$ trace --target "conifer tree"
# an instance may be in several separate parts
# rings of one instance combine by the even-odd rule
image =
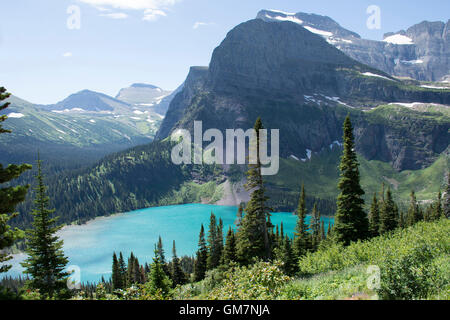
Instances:
[[[134,284],[136,284],[135,277],[135,272],[134,274],[135,266],[135,258],[133,252],[131,252],[129,259],[128,257],[127,272],[127,287],[131,287]]]
[[[114,290],[121,289],[123,289],[122,277],[121,275],[119,261],[118,261],[116,253],[114,251],[113,255],[112,274],[111,278],[113,291]]]
[[[444,217],[449,218],[450,218],[450,172],[447,172],[447,185],[445,194],[444,199],[444,204],[443,213]]]
[[[214,213],[211,213],[210,218],[210,222],[208,234],[208,249],[207,266],[207,270],[210,270],[215,268],[220,264],[221,252],[219,252],[218,244],[217,223]]]
[[[398,226],[398,208],[393,199],[390,187],[388,187],[385,198],[382,204],[380,211],[380,228],[379,233],[384,234],[397,228]]]
[[[417,203],[416,197],[414,191],[412,191],[410,195],[410,204],[407,215],[407,226],[411,226],[420,221],[421,219],[420,209]]]
[[[337,211],[335,216],[334,235],[336,240],[346,245],[353,241],[367,238],[368,234],[368,221],[367,216],[363,209],[364,203],[363,196],[364,192],[360,185],[360,180],[359,165],[355,148],[352,124],[351,125],[350,116],[346,116],[343,129],[344,133],[344,147],[343,154],[341,158],[340,168],[341,174],[338,186],[341,192],[337,201]]]
[[[197,282],[203,280],[205,276],[207,269],[207,265],[208,251],[205,239],[204,230],[203,224],[202,223],[199,237],[199,241],[198,246],[199,248],[196,255],[196,258],[194,266],[194,281]]]
[[[256,142],[254,147],[256,147],[256,164],[249,164],[249,169],[247,173],[247,180],[246,189],[252,191],[250,199],[245,209],[245,214],[242,220],[240,228],[237,235],[237,248],[238,260],[244,264],[249,264],[254,258],[266,260],[270,259],[271,251],[269,236],[269,229],[273,226],[269,226],[267,220],[270,215],[271,210],[266,204],[268,198],[265,194],[265,189],[261,172],[262,167],[259,154],[260,144],[260,130],[263,129],[261,118],[257,118],[254,128],[256,132]]]
[[[8,271],[12,266],[4,263],[13,258],[3,250],[15,244],[13,243],[24,236],[23,232],[17,228],[13,229],[9,226],[8,222],[18,215],[14,212],[17,205],[25,200],[26,195],[28,191],[29,185],[23,186],[9,186],[0,188],[0,274]],[[26,171],[32,168],[29,164],[18,165],[10,165],[4,169],[1,163],[0,166],[0,185],[8,183],[14,179],[16,179]],[[9,95],[4,87],[0,87],[0,107],[0,111],[6,109],[9,105],[9,103],[1,104],[1,102],[11,96]],[[3,128],[2,123],[7,119],[7,115],[0,115],[0,133],[9,133],[10,131]]]
[[[283,263],[282,269],[286,275],[291,275],[295,274],[296,268],[296,260],[294,257],[294,251],[293,253],[291,242],[287,234],[282,243],[282,246],[276,250],[276,258]]]
[[[305,255],[310,248],[310,236],[308,232],[309,227],[306,222],[306,197],[304,185],[303,183],[302,186],[298,206],[296,211],[297,221],[294,235],[293,246],[293,250],[296,256],[299,257]]]
[[[161,262],[162,266],[163,269],[166,274],[167,275],[171,274],[170,273],[166,262],[165,253],[161,236],[160,235],[158,240],[157,247],[157,252],[159,256],[159,261]]]
[[[219,265],[223,254],[224,246],[223,226],[223,221],[220,217],[219,219],[219,223],[217,227],[217,228],[216,249],[218,253],[217,253],[219,257]]]
[[[380,224],[380,220],[379,203],[375,192],[374,194],[369,214],[369,233],[371,237],[377,237],[379,234]]]
[[[236,262],[237,261],[236,252],[236,241],[235,234],[231,227],[229,227],[226,238],[225,246],[224,246],[222,262],[224,265],[228,265],[232,262]]]
[[[160,259],[160,256],[158,252],[157,246],[155,246],[153,262],[150,267],[149,279],[145,286],[151,295],[156,295],[159,291],[164,297],[169,294],[172,284],[170,280],[166,274],[163,269],[163,265]]]
[[[123,289],[127,286],[127,268],[125,264],[125,261],[123,257],[122,252],[120,252],[118,262],[118,268],[120,279],[121,284]]]
[[[242,203],[240,203],[238,210],[236,222],[237,229],[238,231],[241,225],[243,216],[244,208],[244,204]]]
[[[439,191],[437,200],[436,200],[432,213],[432,219],[435,220],[439,220],[440,218],[445,216],[444,213],[442,206],[442,200],[441,202],[442,195],[441,191]]]
[[[56,225],[58,217],[51,217],[55,211],[49,209],[50,200],[46,193],[47,189],[44,183],[41,167],[41,161],[38,156],[37,165],[37,174],[36,179],[37,183],[36,190],[35,208],[32,212],[33,217],[32,228],[28,230],[26,235],[27,245],[26,253],[28,254],[28,258],[22,264],[25,273],[32,277],[27,283],[27,287],[33,289],[38,289],[42,297],[46,299],[60,298],[66,298],[70,296],[70,292],[67,287],[67,281],[70,273],[65,271],[68,261],[63,252],[63,241],[59,239],[56,233],[63,227]]]
[[[317,250],[321,239],[321,232],[320,228],[321,228],[320,212],[317,208],[317,203],[314,203],[311,220],[311,231],[312,229],[311,240],[312,248],[314,251]]]
[[[171,266],[171,275],[173,287],[175,287],[178,285],[184,285],[187,281],[186,276],[183,271],[181,267],[181,264],[176,252],[176,248],[175,239],[173,242],[173,247],[172,252],[173,256]]]

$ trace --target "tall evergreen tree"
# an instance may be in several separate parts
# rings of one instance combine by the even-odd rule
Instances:
[[[122,252],[120,252],[118,262],[118,269],[120,277],[120,281],[123,289],[124,288],[127,286],[127,269],[124,258],[123,257]]]
[[[371,237],[377,237],[379,234],[380,224],[380,220],[379,203],[375,192],[374,194],[369,214],[369,233]]]
[[[147,289],[151,295],[155,295],[159,292],[164,296],[168,295],[172,286],[172,284],[170,280],[164,271],[162,262],[160,260],[160,256],[158,252],[157,246],[155,246],[153,262],[150,267],[150,272],[148,281],[146,284]]]
[[[207,269],[207,264],[208,252],[207,245],[205,239],[204,228],[202,223],[199,237],[199,241],[198,246],[199,248],[196,255],[196,258],[194,266],[194,281],[197,282],[203,280],[205,276]]]
[[[450,218],[450,172],[447,172],[447,184],[446,191],[444,197],[444,204],[443,213],[445,217]]]
[[[311,240],[312,248],[314,251],[317,250],[321,239],[321,217],[320,212],[317,208],[317,203],[314,203],[311,220],[311,231],[312,229]]]
[[[217,228],[216,248],[219,258],[219,265],[223,254],[224,246],[223,226],[223,221],[220,217],[219,220],[219,222]]]
[[[343,154],[341,158],[340,168],[341,174],[338,186],[341,192],[337,201],[337,211],[335,216],[334,235],[337,241],[341,242],[346,245],[353,241],[367,238],[368,234],[368,221],[367,216],[363,209],[364,203],[363,196],[364,192],[360,185],[360,180],[359,165],[355,148],[352,124],[349,115],[345,120],[343,129],[344,133],[344,147]]]
[[[175,239],[173,242],[173,247],[172,252],[173,256],[171,266],[171,275],[173,287],[175,287],[178,285],[184,285],[187,281],[186,276],[183,271],[181,267],[181,264],[176,252],[176,248]]]
[[[283,262],[282,270],[288,275],[294,275],[296,270],[296,261],[293,250],[292,249],[291,241],[287,235],[286,236],[282,243],[282,246],[276,250],[276,257],[279,261]]]
[[[388,187],[385,198],[382,204],[380,211],[380,228],[379,233],[384,234],[397,228],[398,226],[398,208],[393,199],[390,187]]]
[[[47,188],[44,184],[41,166],[41,161],[38,156],[37,167],[37,174],[36,178],[37,182],[36,190],[35,208],[32,212],[33,218],[32,228],[27,231],[27,247],[26,251],[28,258],[21,264],[25,269],[24,273],[28,274],[32,278],[27,282],[27,287],[34,289],[38,289],[43,298],[64,298],[71,295],[67,287],[67,281],[70,273],[65,271],[68,261],[62,249],[63,243],[56,234],[63,226],[56,225],[58,217],[51,217],[55,210],[49,210],[49,204],[50,200],[46,193]]]
[[[0,270],[0,274],[8,271],[12,266],[4,263],[13,258],[3,250],[13,245],[15,241],[23,237],[23,232],[17,228],[13,229],[8,224],[10,220],[18,215],[14,212],[16,207],[19,203],[24,201],[29,187],[28,185],[24,186],[9,186],[0,188]],[[0,185],[2,185],[18,178],[23,173],[31,168],[31,166],[26,164],[20,165],[10,165],[4,169],[1,163],[0,166]],[[8,98],[10,95],[4,87],[0,87],[0,102]],[[2,123],[7,119],[7,115],[0,115],[0,133],[9,133],[10,131],[3,128]],[[0,104],[0,111],[6,109],[9,105],[9,103]]]
[[[444,211],[442,207],[442,195],[441,191],[439,191],[438,196],[435,203],[432,213],[432,218],[433,220],[437,220],[445,216],[444,213]]]
[[[410,195],[410,204],[407,215],[407,220],[406,222],[408,226],[411,226],[420,221],[422,217],[421,216],[420,209],[417,203],[416,197],[414,191],[412,191]]]
[[[304,183],[302,186],[298,206],[296,211],[297,221],[295,229],[293,244],[293,250],[296,256],[299,257],[305,255],[310,248],[310,236],[308,232],[309,227],[306,221],[306,197]]]
[[[247,180],[246,189],[252,191],[250,199],[245,209],[245,214],[242,219],[241,226],[237,235],[237,252],[239,261],[244,264],[249,264],[254,258],[266,260],[270,259],[271,251],[269,236],[269,228],[273,227],[268,225],[267,219],[270,215],[271,209],[266,205],[268,198],[265,194],[265,189],[261,172],[262,167],[259,154],[260,144],[260,130],[263,129],[261,118],[257,118],[254,128],[256,132],[256,142],[253,148],[256,147],[256,164],[249,164],[249,169],[247,173]]]
[[[114,290],[121,289],[123,289],[123,283],[122,281],[123,279],[121,274],[119,261],[115,252],[113,254],[112,274],[111,278],[113,291]]]
[[[236,241],[235,234],[231,227],[229,227],[226,238],[225,246],[224,246],[222,262],[224,265],[228,265],[232,262],[236,262],[237,261],[236,252]]]
[[[216,218],[214,214],[215,213],[211,213],[210,218],[210,222],[208,234],[208,250],[207,265],[207,269],[210,270],[216,268],[220,263],[221,254],[220,250],[218,246],[218,236],[217,232],[218,230]]]
[[[160,235],[158,240],[157,247],[157,253],[159,257],[159,262],[160,260],[163,269],[167,276],[168,275],[170,274],[167,264],[165,256],[165,252],[163,246],[163,244],[161,236]]]

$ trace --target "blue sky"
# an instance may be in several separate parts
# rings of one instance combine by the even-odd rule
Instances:
[[[450,1],[440,0],[415,1],[411,0],[339,0],[279,0],[275,1],[267,0],[17,0],[1,2],[0,7],[0,84],[19,97],[35,103],[54,103],[63,99],[70,94],[85,89],[89,89],[115,96],[120,89],[136,82],[150,83],[166,89],[175,89],[184,80],[191,65],[208,65],[213,49],[219,45],[228,31],[238,24],[254,18],[260,9],[276,9],[288,12],[300,12],[315,13],[329,16],[345,27],[360,34],[364,38],[381,40],[384,33],[404,29],[424,20],[445,22],[449,19]],[[378,5],[381,10],[381,30],[369,30],[365,24],[369,16],[366,12],[369,5]],[[67,28],[67,21],[72,15],[66,12],[71,5],[80,8],[80,29]]]

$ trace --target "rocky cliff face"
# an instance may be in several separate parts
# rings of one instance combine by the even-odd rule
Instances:
[[[430,145],[430,139],[440,135],[448,142],[449,122],[435,123],[428,127],[426,120],[416,115],[402,114],[403,120],[413,117],[415,125],[408,128],[396,122],[385,121],[389,114],[380,115],[365,111],[374,106],[396,102],[416,102],[450,104],[450,91],[425,89],[408,84],[350,58],[330,44],[321,36],[309,31],[297,23],[274,23],[256,19],[242,24],[231,30],[219,47],[214,50],[209,68],[192,68],[185,83],[184,89],[176,95],[157,135],[161,140],[178,127],[192,130],[194,120],[202,120],[204,129],[215,128],[223,130],[231,128],[252,128],[256,117],[261,116],[266,127],[280,129],[280,150],[283,157],[293,155],[300,159],[307,158],[307,150],[318,152],[341,140],[343,119],[350,112],[355,123],[358,150],[370,160],[375,159],[389,162],[398,170],[417,169],[429,164],[446,147]],[[418,130],[424,138],[417,140]],[[349,33],[342,30],[338,32],[343,36]],[[330,28],[338,28],[330,22]]]
[[[415,25],[406,30],[386,34],[383,41],[376,41],[363,39],[357,34],[343,28],[329,17],[302,13],[293,14],[267,10],[261,10],[256,17],[265,21],[276,22],[291,21],[299,24],[310,30],[324,37],[328,42],[356,60],[392,75],[411,78],[423,81],[445,81],[450,74],[450,19],[447,23],[441,22],[423,22]]]

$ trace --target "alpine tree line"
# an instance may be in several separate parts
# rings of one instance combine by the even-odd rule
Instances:
[[[228,228],[224,243],[223,222],[211,212],[209,229],[206,235],[203,224],[200,229],[198,248],[195,258],[177,256],[175,242],[173,242],[171,263],[166,261],[161,237],[155,246],[153,263],[141,265],[132,252],[126,264],[122,253],[113,253],[112,276],[108,283],[113,293],[123,294],[123,290],[139,284],[144,288],[151,298],[167,296],[171,289],[179,285],[204,279],[209,270],[232,267],[236,265],[249,265],[257,261],[269,261],[280,260],[287,275],[296,274],[297,261],[306,254],[317,250],[331,242],[341,243],[345,246],[353,242],[387,233],[397,228],[410,226],[421,220],[431,221],[450,216],[450,174],[444,201],[440,192],[435,202],[424,210],[419,206],[413,191],[411,195],[410,206],[406,213],[400,212],[389,187],[385,191],[383,186],[379,196],[375,194],[368,215],[364,210],[363,190],[360,184],[360,177],[351,121],[348,115],[344,123],[344,148],[340,166],[341,175],[338,186],[340,193],[336,202],[337,209],[334,226],[326,231],[316,204],[312,207],[310,223],[307,223],[306,192],[303,185],[296,210],[297,222],[293,239],[284,234],[283,225],[275,226],[271,223],[271,212],[261,171],[262,166],[259,157],[259,130],[264,127],[259,117],[254,125],[257,135],[257,164],[250,164],[247,174],[247,190],[252,190],[250,201],[244,206],[239,206],[236,230]],[[12,257],[3,251],[20,239],[25,239],[27,258],[22,264],[28,278],[19,280],[25,283],[24,289],[44,299],[68,299],[74,294],[67,286],[70,273],[66,271],[67,260],[62,249],[63,243],[55,234],[61,228],[51,207],[41,168],[41,162],[38,155],[35,195],[31,226],[26,232],[10,226],[10,220],[16,216],[15,207],[25,199],[30,185],[0,188],[0,264],[0,275],[12,267],[4,264]],[[4,169],[0,163],[0,184],[8,183],[30,169],[30,165],[10,165]],[[0,116],[0,134],[8,133],[1,125],[8,118],[4,115]],[[0,91],[0,101],[7,99],[9,95],[1,86]],[[0,290],[1,297],[13,298],[11,291]],[[9,103],[0,104],[0,110],[6,109]],[[11,283],[8,278],[2,283]]]

